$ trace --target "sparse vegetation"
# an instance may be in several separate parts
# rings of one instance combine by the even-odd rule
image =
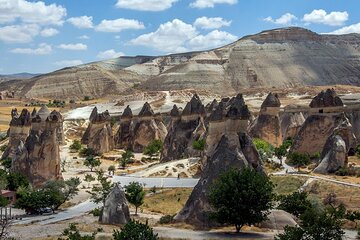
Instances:
[[[3,166],[5,170],[10,171],[12,164],[12,159],[8,157],[9,158],[5,158],[1,160],[1,166]]]
[[[88,182],[88,188],[90,188],[90,183],[93,181],[95,181],[95,177],[90,174],[86,174],[84,178],[84,181]]]
[[[206,143],[205,139],[201,139],[194,141],[192,144],[193,149],[197,150],[198,151],[199,151],[201,158],[203,155],[203,153],[205,149],[205,145]]]
[[[124,170],[126,167],[126,165],[134,162],[134,153],[130,150],[126,150],[126,151],[122,153],[122,156],[120,160],[120,165]]]
[[[175,215],[164,215],[166,216],[162,216],[159,221],[160,224],[170,224],[174,222],[174,219]]]
[[[75,139],[71,145],[69,146],[70,150],[77,152],[78,152],[82,149],[82,145],[80,140],[76,139]]]
[[[261,139],[256,138],[252,140],[254,141],[253,142],[260,155],[262,161],[266,161],[274,155],[274,150],[275,150],[273,146],[269,143]]]
[[[88,167],[92,173],[94,171],[92,170],[96,167],[100,166],[101,164],[101,162],[99,158],[93,156],[89,156],[84,159],[84,165]]]
[[[131,221],[126,224],[122,229],[121,227],[121,231],[115,230],[113,234],[114,240],[159,240],[158,235],[154,233],[152,228],[149,226],[147,222],[144,224],[138,221],[131,220]]]
[[[278,208],[279,209],[283,210],[292,214],[297,217],[298,217],[302,214],[308,209],[312,207],[311,202],[307,199],[308,195],[306,192],[299,192],[297,191],[289,195],[282,195],[278,197],[280,202]]]
[[[102,231],[102,229],[98,229],[90,235],[81,235],[79,230],[77,229],[77,225],[73,223],[70,223],[68,227],[68,228],[65,229],[62,234],[62,237],[58,238],[58,240],[95,240],[95,235],[96,237],[97,233]]]
[[[300,172],[300,168],[305,166],[309,164],[310,164],[311,161],[309,155],[296,152],[294,152],[289,154],[288,153],[287,159],[289,164],[296,166],[298,168],[298,172]]]
[[[149,159],[152,160],[154,156],[158,155],[162,149],[163,145],[164,144],[160,141],[162,140],[154,140],[144,149],[143,154],[149,156]]]
[[[93,149],[91,148],[82,148],[79,153],[80,153],[80,155],[84,157],[93,156],[99,156],[99,153]]]
[[[104,177],[104,172],[102,171],[97,171],[97,180],[99,183],[100,184],[96,185],[93,186],[91,191],[87,191],[91,196],[92,201],[96,203],[101,203],[103,208],[105,201],[107,197],[111,191],[114,185],[113,184],[105,175]]]
[[[270,176],[272,182],[275,184],[274,191],[277,195],[286,195],[291,194],[296,191],[306,182],[307,178],[294,176]]]
[[[114,165],[112,165],[108,167],[109,176],[110,175],[114,175],[116,169]]]
[[[4,152],[7,148],[9,146],[5,144],[0,147],[0,151]],[[0,140],[1,142],[1,138]]]

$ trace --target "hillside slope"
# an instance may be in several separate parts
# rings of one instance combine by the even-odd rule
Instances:
[[[246,37],[226,46],[208,51],[174,54],[166,56],[152,57],[141,56],[137,57],[123,57],[106,61],[92,63],[65,69],[39,76],[15,85],[8,84],[4,86],[0,85],[0,89],[9,87],[28,97],[81,97],[88,95],[98,97],[110,94],[119,94],[136,85],[139,90],[176,90],[190,88],[208,90],[220,94],[227,94],[239,91],[244,88],[263,87],[271,87],[282,88],[309,85],[322,85],[343,84],[360,86],[360,34],[338,35],[320,35],[305,29],[293,27],[266,31]]]

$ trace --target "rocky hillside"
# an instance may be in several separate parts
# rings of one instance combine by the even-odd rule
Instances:
[[[203,52],[194,52],[155,57],[140,56],[136,57],[125,57],[68,68],[43,75],[21,82],[17,81],[4,84],[0,84],[0,90],[14,89],[22,95],[29,97],[57,97],[61,98],[90,96],[99,97],[109,94],[117,94],[134,88],[142,90],[174,90],[191,88],[209,90],[219,94],[227,94],[236,92],[243,88],[260,87],[273,87],[280,88],[310,85],[324,85],[343,84],[360,86],[360,34],[338,35],[320,35],[305,29],[292,27],[265,31],[255,35],[247,36],[233,43],[223,47]]]

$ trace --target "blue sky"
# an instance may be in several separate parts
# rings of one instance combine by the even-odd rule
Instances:
[[[355,32],[360,33],[360,5],[359,0],[178,0],[44,0],[40,1],[22,0],[0,0],[0,74],[16,73],[20,72],[43,73],[69,66],[125,55],[160,55],[177,52],[208,49],[224,45],[244,36],[269,29],[290,26],[304,27],[319,33],[328,33],[343,34]]]

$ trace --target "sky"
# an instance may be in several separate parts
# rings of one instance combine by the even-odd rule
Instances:
[[[45,73],[65,67],[122,56],[150,55],[154,56],[180,52],[211,49],[233,42],[244,36],[275,28],[294,26],[307,28],[318,33],[346,34],[351,33],[360,33],[360,0],[354,0],[44,0],[40,1],[24,0],[0,0],[0,74],[5,74],[25,72],[34,73]]]

